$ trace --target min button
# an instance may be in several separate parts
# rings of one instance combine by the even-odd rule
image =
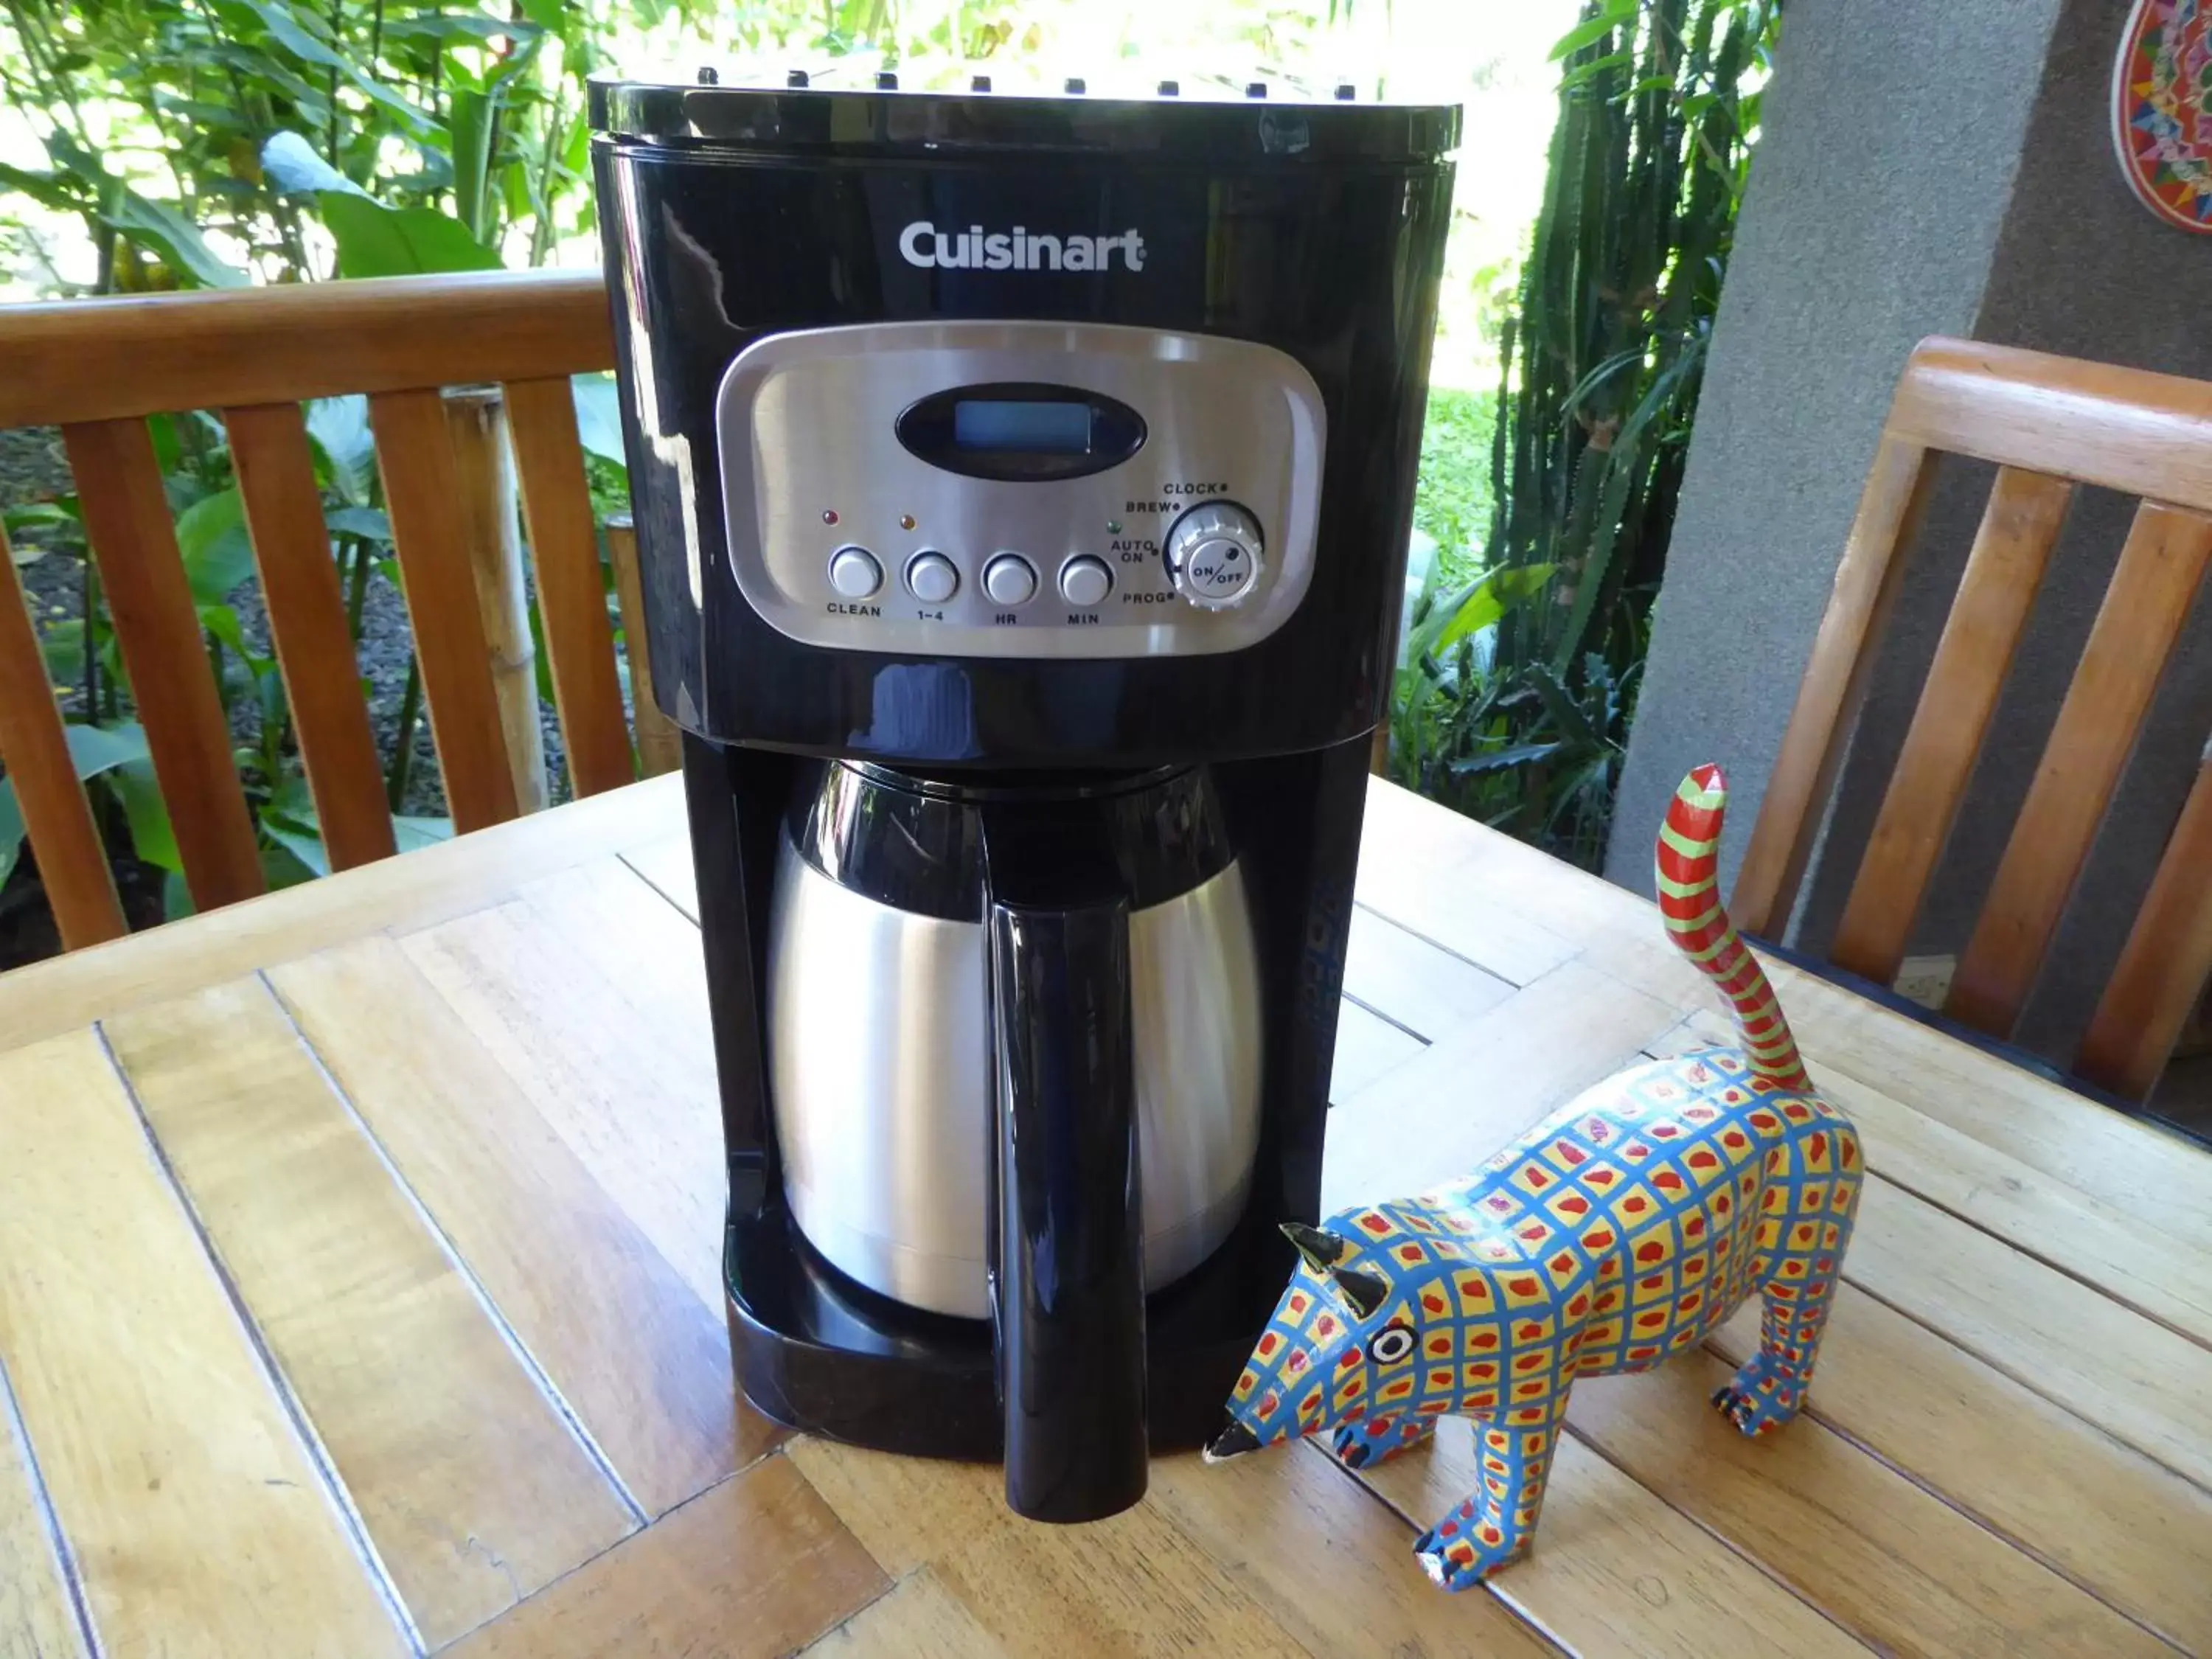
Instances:
[[[1094,607],[1105,600],[1112,587],[1112,574],[1109,567],[1097,558],[1084,556],[1070,558],[1060,568],[1059,581],[1060,594],[1069,605],[1080,608]]]

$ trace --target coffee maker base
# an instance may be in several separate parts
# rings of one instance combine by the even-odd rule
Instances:
[[[832,1267],[807,1244],[785,1212],[732,1217],[726,1233],[725,1276],[732,1354],[739,1387],[753,1407],[787,1427],[872,1449],[962,1461],[997,1462],[1003,1452],[1004,1418],[999,1403],[991,1326],[907,1309],[865,1289]],[[1248,1225],[1190,1275],[1147,1299],[1149,1442],[1155,1455],[1196,1449],[1219,1429],[1224,1402],[1250,1351],[1255,1288],[1282,1279],[1285,1251],[1272,1227],[1259,1239]]]

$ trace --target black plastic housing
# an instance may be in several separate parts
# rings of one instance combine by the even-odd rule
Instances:
[[[594,83],[595,160],[657,695],[679,725],[732,1186],[726,1259],[734,1363],[745,1395],[775,1419],[810,1431],[902,1452],[1009,1460],[1009,1492],[1026,1511],[1073,1519],[1110,1511],[1142,1489],[1136,1446],[1193,1448],[1206,1439],[1294,1260],[1277,1224],[1316,1218],[1328,1093],[1371,732],[1387,692],[1449,208],[1457,110],[1280,100],[1105,100]],[[1079,1244],[1098,1271],[1081,1333],[1120,1333],[1095,1352],[1066,1348],[1052,1321],[1006,1374],[1042,1381],[1001,1407],[992,1326],[905,1308],[845,1279],[805,1243],[785,1206],[764,1063],[769,918],[783,820],[825,759],[957,773],[1017,791],[1042,774],[1205,763],[1221,805],[1201,850],[1241,865],[1261,969],[1261,1126],[1249,1203],[1227,1243],[1164,1291],[1130,1301],[1133,1188],[1108,1167],[1128,1143],[1113,1078],[1000,1105],[1095,1166],[1078,1208],[1003,1214],[1000,1241]],[[732,577],[722,503],[715,397],[730,362],[767,333],[843,325],[941,319],[1077,319],[1260,341],[1296,357],[1322,392],[1328,427],[1313,580],[1296,612],[1265,641],[1222,654],[1079,661],[903,655],[801,646],[753,611]],[[923,220],[945,227],[1026,225],[1109,238],[1140,227],[1146,255],[1090,270],[917,267],[900,253],[902,230]],[[999,950],[1047,963],[1070,993],[1110,1003],[1117,927],[1041,891],[994,893]],[[999,1058],[1016,1085],[1060,1061],[1017,1043]],[[1006,1008],[1000,1023],[1050,1038],[1043,1016]],[[1112,1440],[1111,1455],[1068,1461],[1091,1431]]]
[[[600,84],[593,88],[596,162],[658,696],[670,717],[701,736],[909,764],[1138,766],[1319,748],[1371,729],[1380,713],[1402,574],[1449,195],[1456,111],[1335,104],[1128,102]],[[714,410],[721,375],[738,352],[771,331],[931,319],[1066,319],[1204,332],[1263,342],[1299,360],[1322,391],[1329,422],[1315,578],[1299,611],[1260,645],[1224,655],[1081,661],[907,657],[800,646],[754,613],[729,571]],[[950,225],[1024,223],[1101,233],[1141,226],[1148,251],[1140,270],[918,269],[899,253],[902,228],[923,220]]]

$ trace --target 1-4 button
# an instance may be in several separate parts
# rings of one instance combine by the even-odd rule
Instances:
[[[911,595],[926,604],[940,605],[952,599],[959,586],[958,572],[949,558],[933,550],[918,553],[905,567],[905,583]]]
[[[878,592],[882,581],[882,568],[875,557],[864,548],[850,545],[839,549],[831,557],[828,572],[830,586],[840,596],[854,601],[867,599]]]
[[[1085,556],[1069,559],[1061,568],[1059,579],[1060,594],[1068,604],[1082,609],[1097,605],[1104,600],[1112,588],[1112,573],[1106,564],[1094,557]]]

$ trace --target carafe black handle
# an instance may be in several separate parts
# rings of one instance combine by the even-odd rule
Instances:
[[[1144,1496],[1147,1476],[1144,1279],[1127,902],[1103,828],[1091,813],[1009,804],[984,809],[995,1082],[991,1274],[999,1382],[1005,1416],[1005,1477],[1008,1506],[1031,1520],[1077,1522],[1116,1514]]]

